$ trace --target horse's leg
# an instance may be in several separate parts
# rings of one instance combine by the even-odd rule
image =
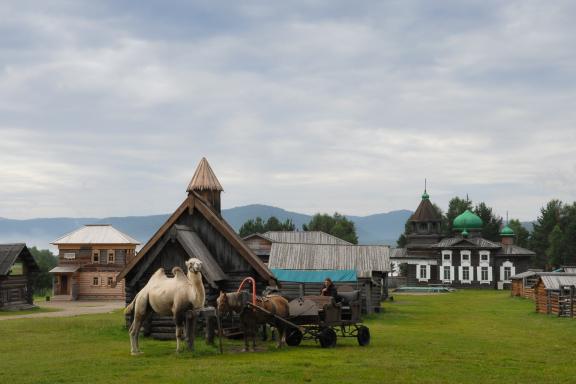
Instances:
[[[255,320],[252,324],[251,328],[252,346],[251,351],[253,352],[255,351],[256,339],[258,323]]]

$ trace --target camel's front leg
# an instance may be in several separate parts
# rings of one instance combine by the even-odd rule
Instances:
[[[138,355],[142,353],[139,349],[139,331],[142,323],[141,318],[137,315],[136,315],[129,330],[131,347],[131,355]]]
[[[184,336],[184,329],[183,325],[176,325],[176,344],[177,344],[176,348],[176,352],[179,353],[180,351],[180,343],[182,338],[183,340]]]

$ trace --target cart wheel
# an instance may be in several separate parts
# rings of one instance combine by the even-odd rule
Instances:
[[[291,328],[287,330],[286,340],[286,344],[289,346],[298,346],[301,342],[303,338],[303,334],[302,333],[299,329],[295,328]]]
[[[322,330],[318,336],[320,344],[322,348],[331,348],[336,346],[337,336],[336,332],[331,328],[326,328]]]
[[[367,346],[370,342],[370,335],[369,328],[365,326],[359,326],[357,330],[357,340],[359,345],[362,346]]]

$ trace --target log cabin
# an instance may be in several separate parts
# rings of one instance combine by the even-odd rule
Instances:
[[[536,312],[547,314],[553,314],[562,317],[574,317],[576,310],[576,274],[557,272],[543,272],[538,274],[539,278],[534,287],[534,293]]]
[[[0,244],[0,310],[4,310],[25,309],[33,306],[34,281],[40,269],[25,244],[19,244]]]
[[[221,215],[221,193],[223,189],[207,160],[202,158],[186,190],[187,196],[180,205],[137,254],[116,277],[116,283],[124,285],[126,305],[130,303],[138,292],[144,287],[154,272],[161,268],[170,276],[173,267],[179,266],[185,270],[185,261],[192,257],[200,259],[203,263],[203,276],[206,292],[206,305],[214,305],[220,290],[231,292],[237,290],[243,278],[252,277],[256,280],[258,293],[268,286],[276,286],[276,281],[272,273],[267,267],[241,239]],[[170,339],[174,337],[173,319],[164,318],[154,315],[149,323],[145,324],[145,334],[158,339]],[[125,322],[130,323],[131,319],[127,317]]]
[[[528,271],[517,274],[511,277],[512,284],[511,285],[511,296],[517,296],[527,298],[534,301],[534,287],[537,282],[539,278],[539,273],[544,272],[539,269],[529,269]]]
[[[138,241],[108,224],[95,224],[84,226],[51,242],[58,247],[58,265],[49,272],[54,275],[53,286],[53,300],[69,301],[78,300],[124,300],[124,289],[122,285],[114,285],[116,275],[126,266],[134,256]]]

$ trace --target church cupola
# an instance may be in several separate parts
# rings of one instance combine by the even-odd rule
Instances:
[[[408,240],[407,245],[409,247],[437,243],[441,237],[441,225],[442,219],[441,215],[431,202],[430,197],[425,187],[424,192],[421,197],[421,200],[415,212],[410,217],[408,220],[408,226],[406,235]]]
[[[482,230],[484,225],[482,219],[471,211],[467,209],[466,211],[456,217],[453,222],[452,227],[453,231],[458,232],[465,232],[471,236],[479,234]]]
[[[203,157],[200,162],[187,188],[189,195],[194,192],[202,198],[220,214],[221,208],[221,193],[223,189],[205,157]]]
[[[515,234],[513,230],[509,226],[508,224],[500,230],[501,242],[504,245],[513,245],[514,243]]]

